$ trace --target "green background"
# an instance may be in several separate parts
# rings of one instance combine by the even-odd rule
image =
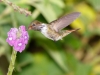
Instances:
[[[0,2],[0,75],[6,75],[8,68],[9,63],[11,54],[12,52],[12,47],[10,47],[6,41],[7,36],[7,32],[13,27],[17,27],[17,28],[21,25],[25,25],[27,28],[31,22],[35,20],[38,20],[45,23],[48,23],[66,14],[73,12],[81,12],[81,16],[76,20],[69,26],[65,29],[75,29],[80,28],[80,30],[76,32],[72,33],[65,37],[61,40],[56,42],[53,41],[48,39],[39,32],[30,30],[31,31],[28,31],[30,38],[25,50],[21,53],[18,53],[14,70],[13,75],[100,75],[100,0],[8,0],[15,4],[19,6],[20,8],[24,8],[32,12],[32,15],[26,17],[26,15],[22,13],[22,14],[16,10],[16,11],[10,6],[4,3],[5,2]]]

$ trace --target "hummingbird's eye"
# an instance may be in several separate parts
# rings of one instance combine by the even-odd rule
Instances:
[[[35,26],[35,24],[32,25]]]

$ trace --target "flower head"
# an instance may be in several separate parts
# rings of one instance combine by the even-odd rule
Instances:
[[[7,41],[9,45],[14,47],[14,50],[21,52],[25,49],[26,44],[28,43],[29,37],[28,32],[26,30],[25,26],[20,26],[19,29],[15,28],[11,28],[9,32],[6,34],[8,34],[8,38],[5,40]]]

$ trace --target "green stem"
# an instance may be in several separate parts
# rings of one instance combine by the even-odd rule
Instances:
[[[16,55],[17,53],[14,49],[13,51],[11,57],[10,65],[9,66],[7,75],[12,75],[14,68],[15,61],[16,59]]]

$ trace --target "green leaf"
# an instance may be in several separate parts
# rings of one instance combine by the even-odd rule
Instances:
[[[32,18],[35,19],[39,16],[40,12],[39,10],[35,9],[33,13],[32,14]]]
[[[67,61],[68,65],[70,68],[70,69],[74,74],[75,75],[90,75],[91,69],[92,71],[92,66],[88,64],[84,64],[80,62],[76,59],[74,55],[68,52],[67,51],[66,57],[67,55]]]
[[[67,67],[64,63],[64,61],[63,61],[60,53],[59,50],[62,50],[60,46],[57,46],[57,43],[52,43],[54,42],[47,40],[49,41],[43,40],[38,40],[39,44],[42,45],[49,54],[54,60],[61,68],[62,69],[64,70],[62,71],[68,72],[68,68]],[[47,44],[48,41],[49,44]]]
[[[93,5],[94,8],[99,11],[100,9],[100,0],[88,0],[88,2],[92,5]]]
[[[0,13],[2,13],[5,7],[4,5],[0,3]]]
[[[17,25],[23,25],[27,26],[31,23],[32,19],[30,16],[26,16],[23,14],[21,14],[17,12],[15,12],[15,17],[17,18],[14,18],[18,20],[16,21],[20,24]]]
[[[50,22],[58,18],[57,17],[57,16],[53,9],[53,8],[51,4],[46,4],[42,2],[38,4],[30,4],[36,7],[36,9],[38,9],[46,19],[49,23]]]
[[[54,11],[58,17],[62,15],[63,11],[63,9],[59,6],[53,3],[51,3],[52,6]]]
[[[17,63],[17,69],[21,69],[20,68],[25,66],[33,62],[33,59],[31,54],[29,53],[23,52],[20,54],[19,52],[17,55],[17,61],[16,59]]]
[[[82,46],[82,42],[78,39],[79,38],[71,34],[70,34],[66,37],[65,37],[63,41],[67,41],[63,43],[65,43],[65,44],[72,48],[76,50],[77,49],[81,48]]]
[[[75,57],[74,55],[68,52],[66,54],[66,60],[67,58],[66,63],[67,63],[69,68],[73,71],[75,71],[77,67],[77,66],[79,63],[79,62]]]
[[[33,54],[34,63],[33,61],[33,63],[22,68],[23,69],[19,72],[15,72],[14,74],[19,75],[28,75],[26,74],[33,75],[63,75],[63,71],[58,67],[54,61],[52,61],[52,59],[44,52],[45,53],[41,52],[43,53],[37,53]]]
[[[90,75],[91,69],[92,67],[88,64],[78,64],[75,72],[75,75]]]
[[[53,4],[57,5],[62,8],[65,6],[63,2],[63,0],[56,0],[58,1],[54,0],[50,0],[50,2],[55,3]]]

